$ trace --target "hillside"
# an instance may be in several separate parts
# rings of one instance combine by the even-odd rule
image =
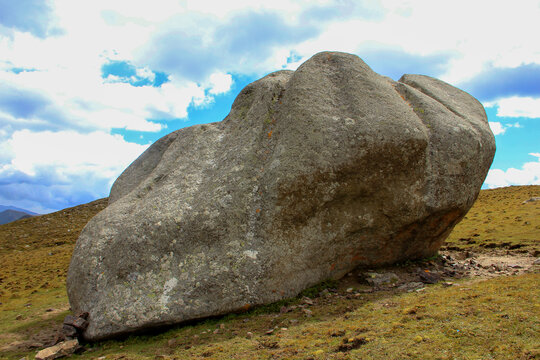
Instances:
[[[177,326],[152,335],[131,336],[125,339],[84,345],[84,352],[77,356],[83,359],[406,359],[540,359],[539,265],[532,265],[540,253],[540,201],[525,201],[540,196],[540,186],[521,186],[482,191],[473,208],[451,234],[438,257],[379,269],[357,269],[338,282],[329,281],[306,291],[300,297],[238,314]],[[89,219],[106,206],[106,198],[88,204],[0,226],[0,358],[17,359],[33,357],[38,349],[53,344],[69,308],[65,291],[65,276],[76,238]],[[431,285],[427,274],[442,277],[436,284]],[[374,283],[384,278],[394,279],[387,283]]]
[[[102,199],[83,205],[66,209],[53,213],[25,219],[0,226],[0,254],[2,266],[0,296],[3,300],[7,297],[16,298],[27,296],[38,289],[57,288],[65,286],[65,278],[72,250],[78,236],[80,232],[89,220],[106,206],[108,199]]]
[[[5,210],[13,210],[26,213],[30,215],[41,215],[39,214],[28,210],[13,206],[0,205],[0,212],[4,211]]]
[[[4,224],[21,219],[28,218],[33,216],[27,213],[15,210],[5,210],[1,212],[0,213],[0,225]]]

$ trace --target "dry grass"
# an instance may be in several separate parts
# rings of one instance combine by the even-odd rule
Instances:
[[[523,203],[534,197],[540,197],[540,186],[513,186],[509,187],[481,191],[477,200],[464,219],[456,227],[447,240],[448,246],[474,250],[491,249],[519,250],[523,252],[540,252],[540,201]]]
[[[108,199],[101,199],[90,203],[49,214],[17,221],[0,226],[0,257],[2,265],[0,296],[1,301],[7,298],[18,298],[37,293],[43,289],[63,287],[72,251],[79,234],[88,221],[106,206]]]
[[[448,287],[433,285],[420,292],[403,293],[394,289],[369,293],[365,285],[355,285],[360,291],[356,293],[347,292],[351,278],[327,286],[335,287],[336,291],[313,299],[314,305],[307,304],[300,298],[254,310],[249,313],[233,315],[176,327],[151,335],[132,336],[122,340],[108,341],[85,345],[87,351],[77,357],[83,359],[394,359],[540,359],[539,274],[535,272],[525,275],[501,277],[489,280],[463,279]],[[2,266],[0,285],[0,357],[9,359],[32,358],[37,350],[31,347],[51,342],[68,309],[65,287],[65,276],[71,252],[78,234],[89,219],[105,206],[106,198],[95,202],[56,213],[0,226],[0,259]],[[447,246],[459,249],[531,254],[540,248],[540,202],[521,204],[529,198],[540,196],[540,186],[526,186],[483,191],[474,207],[449,237]],[[311,296],[318,294],[321,289],[311,289]],[[287,311],[279,311],[282,305],[287,305]]]

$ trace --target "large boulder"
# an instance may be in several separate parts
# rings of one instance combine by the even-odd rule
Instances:
[[[230,113],[223,121],[181,129],[160,139],[125,170],[112,187],[108,207],[91,220],[78,239],[68,272],[67,287],[72,310],[89,313],[89,326],[84,335],[87,340],[95,340],[143,329],[231,312],[293,296],[310,286],[327,278],[338,278],[359,265],[375,266],[434,255],[443,241],[475,201],[494,155],[495,143],[482,105],[470,95],[439,80],[422,75],[405,75],[397,82],[377,74],[355,55],[327,52],[316,54],[294,71],[277,71],[245,87],[234,102]]]

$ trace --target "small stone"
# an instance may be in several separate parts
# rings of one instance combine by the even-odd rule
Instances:
[[[75,321],[76,317],[72,315],[67,315],[64,319],[63,324],[64,324],[72,325],[73,327],[73,322]]]
[[[60,357],[67,356],[71,355],[80,348],[79,341],[75,339],[71,340],[65,341],[51,347],[42,350],[37,353],[35,359],[38,360],[52,360]]]
[[[314,304],[313,300],[308,297],[304,297],[303,299],[303,303],[308,305],[312,305]]]
[[[219,333],[219,329],[215,329],[213,332],[213,334],[218,334]]]
[[[536,258],[538,259],[534,260],[532,264],[535,265],[540,265],[540,258]]]
[[[17,315],[15,319],[18,320],[22,320],[23,318],[23,316],[19,314],[20,315]]]
[[[77,330],[74,326],[66,324],[63,324],[62,329],[63,334],[67,337],[69,337],[73,338],[77,336]]]
[[[413,290],[424,287],[424,283],[420,282],[409,282],[398,287],[398,290],[412,291]]]
[[[423,271],[425,272],[420,272],[419,276],[421,281],[424,283],[430,284],[434,284],[438,282],[440,279],[440,275],[436,273],[431,272],[427,272]]]
[[[219,329],[225,329],[225,324],[221,323],[220,325],[219,323]]]
[[[63,324],[72,326],[82,331],[86,330],[89,324],[87,320],[86,320],[82,317],[77,317],[70,315],[69,315],[65,317]]]
[[[251,332],[247,332],[246,334],[246,338],[248,339],[252,339],[253,337],[253,333]]]
[[[83,318],[79,317],[77,317],[73,325],[75,327],[78,329],[83,331],[88,327],[89,323],[88,321]]]
[[[347,288],[346,292],[348,293],[352,293],[354,290],[354,288],[350,287],[352,288]]]
[[[312,311],[308,309],[302,309],[302,311],[305,315],[307,317],[311,317],[312,315]]]
[[[376,287],[386,285],[391,285],[396,283],[399,282],[399,278],[396,274],[392,273],[382,273],[368,272],[365,279],[367,282],[369,284]]]
[[[265,335],[269,335],[273,334],[273,333],[275,329],[271,329],[267,331],[266,330]]]

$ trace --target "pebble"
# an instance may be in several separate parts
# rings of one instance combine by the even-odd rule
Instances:
[[[303,301],[304,304],[312,305],[315,303],[312,301],[313,300],[307,297],[305,297],[304,296]]]

